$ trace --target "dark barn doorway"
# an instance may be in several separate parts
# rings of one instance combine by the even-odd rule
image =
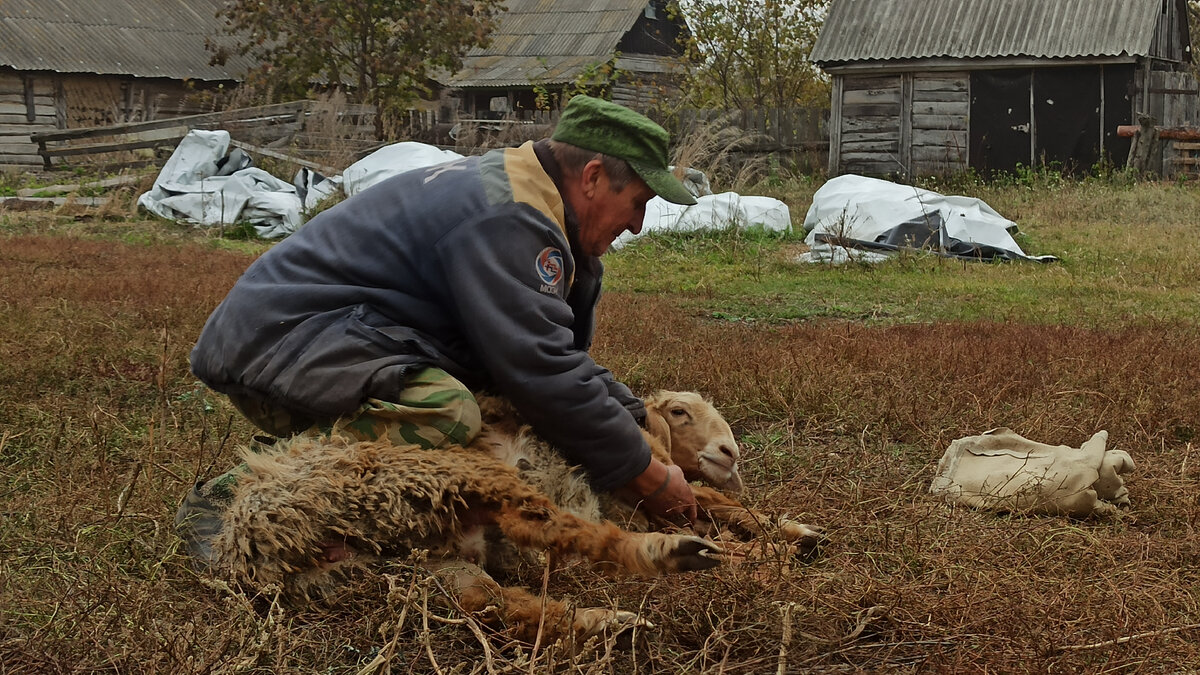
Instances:
[[[973,71],[971,76],[970,125],[970,167],[984,175],[1014,170],[1019,166],[1050,166],[1068,173],[1086,172],[1103,160],[1122,167],[1128,155],[1130,140],[1116,136],[1117,125],[1131,124],[1131,106],[1134,65],[1107,65]]]
[[[1071,173],[1085,172],[1100,160],[1100,92],[1101,80],[1097,67],[1059,67],[1033,70],[1034,158],[1035,165],[1052,167]]]
[[[969,165],[982,175],[989,175],[998,171],[1012,171],[1018,164],[1029,165],[1031,150],[1031,119],[1030,110],[1031,70],[985,70],[971,72],[970,125]]]

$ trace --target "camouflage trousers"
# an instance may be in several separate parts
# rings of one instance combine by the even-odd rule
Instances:
[[[364,441],[387,440],[396,445],[416,445],[425,449],[435,449],[470,443],[479,432],[481,425],[480,411],[472,393],[459,381],[440,368],[425,367],[408,378],[396,401],[368,398],[354,411],[336,420],[318,421],[249,397],[231,396],[231,402],[256,426],[278,437],[287,437],[299,434],[315,437],[337,434]],[[230,499],[237,476],[245,470],[244,464],[206,483],[205,487],[212,497],[223,500]]]
[[[406,382],[395,402],[369,398],[356,410],[336,420],[318,421],[249,397],[231,396],[231,402],[256,426],[278,437],[287,437],[299,434],[316,437],[338,434],[363,441],[386,440],[398,445],[416,445],[430,450],[470,443],[482,428],[480,411],[473,394],[460,382],[440,368],[428,367],[414,373]],[[206,541],[220,529],[220,514],[230,503],[239,477],[249,469],[244,463],[221,475],[193,487],[186,496],[176,516],[177,531],[195,560],[202,565],[211,563],[211,549]]]

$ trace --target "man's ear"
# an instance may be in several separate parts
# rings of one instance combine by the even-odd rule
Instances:
[[[604,171],[603,162],[598,158],[594,158],[585,164],[580,174],[580,181],[581,189],[584,195],[589,198],[594,197],[598,187],[599,180]]]

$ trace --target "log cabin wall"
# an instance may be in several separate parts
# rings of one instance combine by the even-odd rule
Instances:
[[[969,78],[966,72],[944,73],[900,73],[892,75],[848,75],[835,77],[835,113],[831,121],[831,174],[852,173],[883,176],[945,175],[965,170],[968,160]]]
[[[830,127],[837,130],[836,137],[831,133],[831,174],[854,173],[869,175],[894,175],[904,171],[901,157],[901,75],[836,77],[835,94],[839,98],[835,102]]]
[[[969,74],[965,72],[912,74],[911,137],[908,167],[909,175],[948,175],[964,171],[969,164],[969,111],[970,105]]]
[[[11,71],[6,72],[0,71],[0,167],[20,167],[39,166],[43,163],[37,152],[37,146],[29,140],[29,134],[59,128],[59,120],[56,94],[53,82],[47,78],[39,78]]]
[[[89,74],[24,73],[0,70],[0,167],[21,168],[42,167],[43,161],[29,135],[34,132],[95,127],[131,122],[139,122],[215,111],[214,98],[211,94],[216,85],[206,84],[202,89],[177,80]]]

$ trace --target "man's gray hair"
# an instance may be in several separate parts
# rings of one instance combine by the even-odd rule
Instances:
[[[559,141],[550,140],[549,144],[554,157],[564,172],[574,175],[581,173],[585,165],[593,159],[600,159],[613,189],[618,192],[624,189],[632,180],[638,176],[625,160],[582,148]]]

